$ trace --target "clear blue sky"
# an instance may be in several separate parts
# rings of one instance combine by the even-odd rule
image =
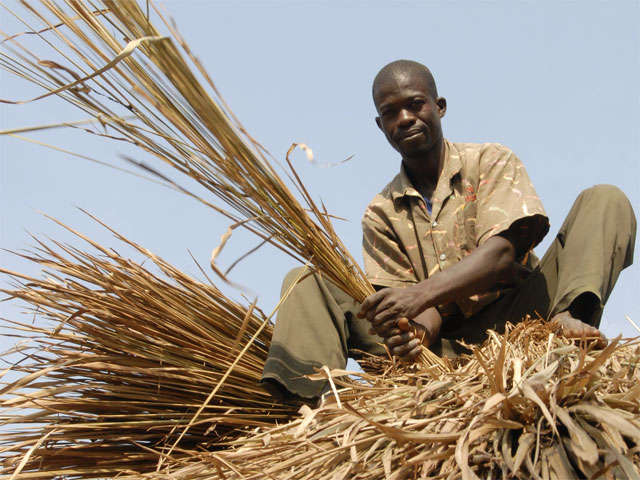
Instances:
[[[442,127],[451,141],[500,142],[512,148],[523,161],[551,218],[551,231],[537,252],[541,257],[580,190],[598,183],[616,184],[627,193],[637,213],[640,209],[640,77],[639,2],[397,1],[174,1],[164,4],[246,128],[280,160],[292,142],[303,142],[312,147],[319,162],[336,162],[354,154],[351,162],[333,169],[307,165],[302,154],[295,155],[308,188],[334,214],[348,218],[336,228],[356,258],[360,260],[360,218],[367,203],[399,169],[399,158],[376,128],[369,84],[379,68],[393,59],[408,58],[423,62],[434,71],[440,94],[448,99],[448,111]],[[206,208],[185,197],[142,180],[11,138],[0,137],[0,247],[15,250],[33,245],[26,231],[80,244],[37,212],[50,214],[124,254],[131,254],[74,207],[84,207],[121,232],[189,273],[200,276],[188,253],[188,248],[204,266],[228,224]],[[235,269],[234,279],[259,295],[259,304],[268,311],[277,301],[281,277],[295,263],[272,248],[265,248]],[[623,273],[606,310],[603,326],[606,335],[637,334],[624,318],[626,313],[639,322],[640,269],[636,264]],[[38,103],[22,106],[0,105],[0,129],[87,118],[54,97]],[[29,136],[119,165],[118,154],[134,152],[123,145],[96,138],[79,131],[55,130]],[[38,89],[1,72],[0,98],[27,99],[40,93]],[[236,234],[220,259],[223,267],[257,242],[248,234]],[[7,268],[36,274],[35,267],[2,251],[0,261]],[[0,12],[0,29],[12,33],[23,31],[6,12]],[[19,320],[21,307],[0,302],[0,316]],[[225,289],[232,296],[240,299],[240,292]],[[12,341],[0,338],[2,350]],[[148,161],[141,153],[134,154],[136,159]]]

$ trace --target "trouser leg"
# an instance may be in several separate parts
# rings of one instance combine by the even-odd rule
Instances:
[[[290,392],[305,398],[313,398],[319,396],[327,386],[327,381],[311,381],[304,376],[315,373],[316,369],[325,365],[330,368],[345,368],[350,350],[357,349],[377,354],[385,352],[379,344],[380,338],[368,333],[368,325],[366,321],[355,317],[360,305],[331,283],[322,279],[319,275],[310,275],[296,285],[279,309],[269,352],[263,373],[263,379],[275,379]],[[300,276],[302,269],[294,269],[285,278],[282,289],[283,295]]]
[[[587,322],[598,328],[603,308],[621,271],[632,263],[635,242],[636,224],[635,216],[627,198],[616,186],[598,185],[582,192],[575,201],[559,232],[535,271],[516,288],[508,292],[501,298],[464,322],[460,329],[451,332],[446,338],[477,344],[484,340],[488,329],[502,331],[507,322],[515,323],[521,321],[526,315],[537,316],[547,319],[560,312],[565,311],[578,296],[587,293],[596,296],[598,304]],[[466,350],[452,342],[453,349],[458,353]]]
[[[574,300],[583,293],[593,294],[597,299],[597,304],[590,318],[583,319],[595,327],[599,326],[603,308],[622,270],[632,264],[636,231],[636,219],[630,203],[624,193],[616,187],[608,185],[597,185],[582,192],[576,200],[553,243],[540,265],[548,285],[548,290],[554,293],[547,316],[551,317],[559,312],[566,311]]]

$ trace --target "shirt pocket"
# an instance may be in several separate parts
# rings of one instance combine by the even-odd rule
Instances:
[[[461,259],[470,254],[476,248],[476,202],[475,198],[466,198],[462,196],[458,198],[458,205],[456,205],[456,211],[454,231],[454,235],[459,258]]]

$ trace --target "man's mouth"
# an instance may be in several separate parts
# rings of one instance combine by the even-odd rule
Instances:
[[[414,130],[407,132],[399,137],[399,141],[402,141],[411,140],[423,134],[423,130]]]

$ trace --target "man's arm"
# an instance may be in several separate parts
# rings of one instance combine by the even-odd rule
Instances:
[[[515,279],[517,268],[515,260],[519,242],[508,232],[490,238],[466,257],[456,264],[412,286],[397,288],[386,288],[368,297],[362,304],[358,317],[366,317],[379,335],[387,338],[391,329],[395,328],[397,319],[404,317],[414,319],[431,307],[449,303],[461,298],[488,291],[500,283],[510,283]]]

